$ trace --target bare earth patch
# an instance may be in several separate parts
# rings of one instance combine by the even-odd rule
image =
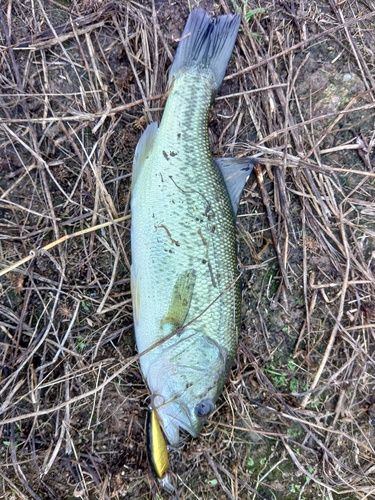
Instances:
[[[214,156],[244,156],[260,152],[258,176],[252,175],[245,189],[238,218],[239,265],[242,271],[243,321],[237,359],[216,411],[197,440],[185,435],[182,447],[169,451],[175,492],[171,499],[375,499],[375,154],[375,9],[372,1],[337,2],[320,0],[287,2],[232,0],[157,0],[153,1],[4,0],[1,4],[0,149],[0,497],[7,499],[128,499],[171,498],[154,479],[148,465],[145,438],[148,393],[141,376],[133,336],[130,288],[129,190],[134,149],[145,125],[161,116],[166,97],[167,72],[189,10],[198,5],[214,15],[236,11],[244,15],[241,32],[222,87],[210,114],[210,134]]]

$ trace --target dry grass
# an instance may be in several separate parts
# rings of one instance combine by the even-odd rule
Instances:
[[[375,380],[374,359],[375,337],[375,80],[375,7],[371,1],[336,2],[302,1],[285,4],[262,3],[263,11],[245,21],[221,92],[214,105],[210,124],[214,155],[248,155],[262,150],[257,181],[252,179],[245,191],[238,220],[240,261],[243,271],[243,327],[237,360],[217,410],[199,438],[170,453],[177,498],[267,498],[299,499],[318,498],[375,499]],[[164,498],[148,469],[144,440],[144,427],[147,392],[139,372],[132,334],[132,314],[129,281],[129,186],[134,148],[146,123],[161,118],[167,71],[189,8],[198,4],[217,14],[238,8],[244,15],[260,5],[244,0],[154,2],[65,2],[42,0],[20,3],[8,0],[1,6],[0,181],[0,330],[1,361],[0,410],[1,498]]]

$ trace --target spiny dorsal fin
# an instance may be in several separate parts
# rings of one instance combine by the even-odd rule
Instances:
[[[131,292],[133,307],[133,315],[135,324],[137,327],[139,323],[140,301],[139,281],[138,273],[133,263],[131,266]]]

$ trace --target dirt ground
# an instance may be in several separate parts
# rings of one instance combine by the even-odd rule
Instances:
[[[266,499],[301,500],[318,499],[375,499],[375,154],[375,4],[370,0],[325,1],[179,0],[0,0],[0,378],[0,498],[10,499]],[[147,457],[145,421],[149,396],[139,369],[133,334],[130,288],[129,188],[134,149],[146,124],[161,118],[166,96],[167,73],[189,10],[198,5],[213,15],[237,11],[243,15],[240,34],[222,87],[210,113],[210,140],[214,157],[246,156],[262,151],[259,161],[263,182],[252,175],[245,189],[238,214],[238,260],[242,272],[243,316],[238,352],[228,383],[212,416],[196,440],[185,434],[181,447],[169,451],[174,494],[167,493],[153,477]]]

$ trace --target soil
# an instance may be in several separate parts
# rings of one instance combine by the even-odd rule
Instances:
[[[77,0],[1,1],[0,149],[0,269],[9,268],[0,278],[0,476],[0,499],[146,499],[150,498],[209,499],[375,499],[374,335],[375,286],[374,25],[369,2],[280,2],[179,0],[133,1]],[[149,395],[139,369],[133,333],[130,282],[129,190],[134,149],[146,124],[161,117],[166,98],[167,72],[190,9],[198,5],[214,15],[236,10],[245,15],[239,39],[225,79],[210,114],[210,138],[213,156],[247,156],[262,150],[263,189],[253,174],[243,193],[238,216],[238,257],[242,278],[242,322],[238,352],[231,374],[215,411],[196,440],[184,433],[180,448],[169,450],[172,495],[155,478],[148,462],[146,422]],[[368,16],[344,27],[344,21]]]

